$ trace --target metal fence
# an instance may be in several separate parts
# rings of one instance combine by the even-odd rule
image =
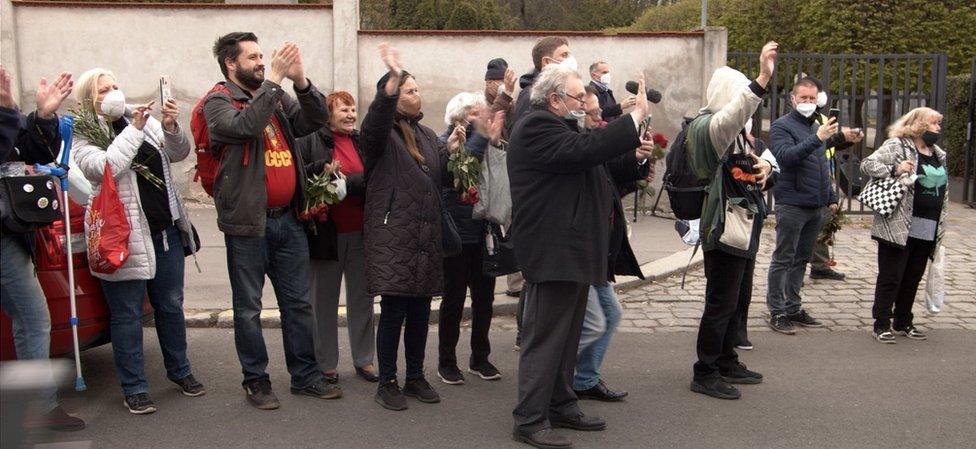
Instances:
[[[868,214],[873,213],[854,199],[865,181],[859,170],[860,160],[870,154],[886,140],[886,129],[897,118],[915,107],[927,106],[944,112],[946,103],[947,56],[940,54],[875,54],[859,55],[837,54],[786,54],[778,54],[776,72],[767,88],[769,92],[754,117],[754,134],[768,139],[768,131],[771,123],[791,110],[790,92],[796,76],[802,73],[819,79],[829,95],[829,107],[841,109],[839,121],[842,126],[863,128],[866,136],[862,142],[846,150],[837,152],[835,168],[836,187],[844,212],[856,214]],[[759,72],[758,53],[728,53],[728,65],[752,77]]]
[[[976,132],[976,55],[973,57],[970,81],[968,105],[968,118],[966,132],[966,141],[965,164],[963,176],[963,202],[971,206],[976,207],[976,165]]]

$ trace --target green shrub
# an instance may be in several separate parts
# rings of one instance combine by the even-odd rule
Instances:
[[[940,111],[944,113],[943,128],[943,147],[948,154],[948,164],[950,176],[962,176],[964,171],[966,146],[966,132],[969,115],[969,105],[970,85],[973,74],[964,74],[966,75],[951,76],[947,78],[946,111]]]

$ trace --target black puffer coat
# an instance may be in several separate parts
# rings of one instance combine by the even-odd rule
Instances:
[[[397,95],[387,97],[383,89],[387,78],[385,75],[378,85],[377,95],[371,105],[362,125],[360,141],[365,156],[366,196],[364,223],[364,237],[366,260],[366,274],[369,294],[426,297],[443,294],[443,278],[440,190],[447,159],[446,150],[432,130],[418,123],[422,116],[409,120],[416,137],[417,146],[426,160],[426,170],[411,157],[407,150],[400,130],[395,121],[404,118],[396,113]]]

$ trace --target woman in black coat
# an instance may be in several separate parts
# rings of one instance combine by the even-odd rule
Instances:
[[[367,186],[364,222],[368,294],[381,296],[381,312],[377,335],[377,349],[380,383],[375,400],[386,409],[406,410],[405,395],[430,403],[439,402],[439,396],[424,378],[423,365],[431,298],[442,293],[443,283],[440,188],[446,176],[447,147],[457,148],[465,128],[459,127],[444,146],[433,131],[419,123],[422,118],[419,89],[414,78],[400,67],[397,52],[382,43],[380,52],[389,71],[378,83],[376,96],[362,124],[361,143],[365,156]],[[401,331],[405,321],[404,341],[406,364],[406,380],[402,392],[397,384],[396,361]]]

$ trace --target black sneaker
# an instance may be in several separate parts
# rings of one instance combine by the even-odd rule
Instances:
[[[740,362],[738,362],[734,368],[728,371],[720,371],[722,380],[730,384],[758,384],[762,382],[763,378],[762,374],[747,369],[745,365]]]
[[[782,334],[791,335],[795,334],[795,330],[791,321],[785,314],[779,314],[771,317],[768,322],[771,329]]]
[[[377,390],[374,400],[385,409],[396,411],[400,411],[408,409],[405,398],[398,385],[396,380],[392,380],[385,383],[380,383]]]
[[[146,414],[150,414],[156,412],[157,408],[154,402],[147,393],[139,393],[134,395],[126,396],[123,403],[126,406],[130,413],[139,415]]]
[[[882,343],[887,344],[895,344],[896,340],[895,336],[890,329],[875,329],[872,333],[876,340]]]
[[[896,335],[902,335],[914,340],[926,340],[927,336],[922,332],[912,325],[908,325],[908,326],[900,329],[898,328],[893,328],[893,333]]]
[[[845,280],[846,276],[845,274],[839,272],[829,268],[822,270],[817,270],[811,269],[810,276],[811,279],[817,279],[834,280],[841,281]]]
[[[690,387],[691,391],[700,393],[722,399],[739,399],[741,395],[738,389],[728,383],[720,378],[712,378],[701,381],[693,380]]]
[[[440,398],[438,394],[424,378],[420,378],[416,379],[406,379],[402,395],[416,398],[418,400],[425,403],[436,403],[440,402]]]
[[[750,350],[754,349],[754,347],[752,343],[747,339],[742,339],[734,346],[738,349],[746,350]]]
[[[502,378],[501,374],[494,365],[487,361],[483,361],[469,366],[468,372],[477,375],[484,380],[498,380]]]
[[[292,394],[299,395],[304,395],[324,399],[337,399],[342,397],[342,391],[339,386],[330,382],[324,377],[303,388],[291,388],[290,390]]]
[[[191,397],[195,397],[205,395],[206,391],[203,385],[196,380],[194,376],[191,374],[179,380],[170,380],[180,387],[182,394]]]
[[[44,428],[56,431],[77,431],[85,428],[85,422],[81,419],[66,413],[62,406],[58,405],[46,413],[24,421],[25,428],[34,429]]]
[[[280,404],[278,399],[272,390],[271,383],[269,379],[260,379],[251,382],[244,387],[247,399],[250,404],[256,408],[263,410],[271,410],[279,408]]]
[[[463,375],[459,368],[455,365],[448,366],[438,366],[438,377],[445,383],[451,385],[460,385],[464,384],[465,380]]]
[[[786,315],[790,322],[797,324],[801,326],[815,328],[823,327],[823,324],[815,319],[806,312],[805,310],[801,309],[797,313]]]

